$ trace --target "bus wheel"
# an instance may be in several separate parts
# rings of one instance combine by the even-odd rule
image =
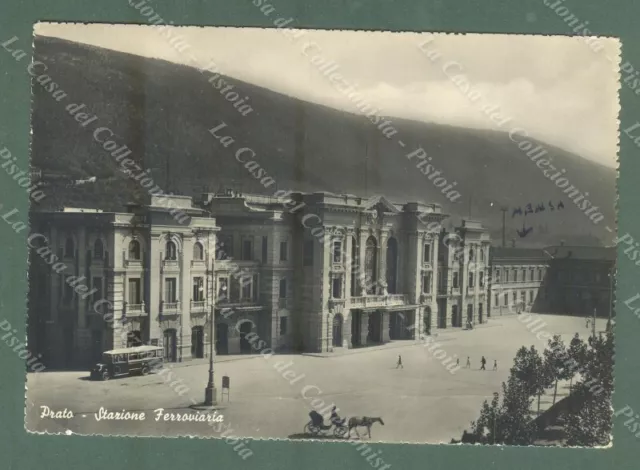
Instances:
[[[142,369],[141,372],[143,376],[145,376],[149,374],[149,367],[145,365]]]
[[[102,380],[105,381],[109,380],[110,379],[109,374],[107,371],[104,371],[102,374]]]

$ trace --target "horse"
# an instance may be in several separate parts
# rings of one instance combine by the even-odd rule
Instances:
[[[368,437],[371,438],[371,428],[374,423],[379,422],[384,425],[382,418],[378,417],[351,417],[348,422],[348,434],[347,438],[350,438],[352,428],[353,430],[354,428],[359,439],[360,437],[356,427],[366,427],[368,431]]]

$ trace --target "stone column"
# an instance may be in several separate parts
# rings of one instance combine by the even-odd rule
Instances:
[[[386,311],[384,311],[382,315],[382,339],[383,343],[389,342],[390,341],[389,330],[390,316],[390,312]]]
[[[343,347],[349,349],[353,347],[352,340],[352,314],[346,307],[343,312],[343,326],[342,330],[343,334]]]
[[[389,236],[389,231],[383,228],[380,233],[379,261],[378,266],[378,278],[380,286],[377,293],[383,295],[387,294],[387,281],[386,283],[387,275],[387,243]]]
[[[365,261],[366,245],[366,241],[369,235],[367,230],[363,228],[360,229],[359,244],[359,258],[358,262],[359,266],[358,274],[359,294],[361,296],[367,295],[366,287],[368,282],[365,276]],[[375,279],[370,281],[375,281]]]
[[[368,324],[369,318],[369,313],[363,311],[361,315],[361,322],[360,341],[362,346],[366,346],[367,344],[368,330],[370,329],[368,328],[369,322]]]

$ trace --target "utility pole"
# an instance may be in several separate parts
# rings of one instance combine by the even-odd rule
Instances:
[[[502,212],[502,248],[506,247],[506,214],[508,210],[508,208],[507,207],[503,207],[500,209]]]
[[[213,291],[212,297],[210,300],[211,305],[209,331],[209,370],[208,383],[205,392],[205,399],[204,404],[207,406],[214,406],[217,404],[216,397],[216,391],[214,383],[214,355],[215,351],[214,344],[215,344],[214,337],[215,304],[214,300],[215,296],[215,283],[213,259],[210,251],[211,262],[210,266],[211,280]]]

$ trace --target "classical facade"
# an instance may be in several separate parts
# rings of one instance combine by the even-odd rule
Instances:
[[[281,198],[225,192],[204,195],[197,203],[184,196],[153,197],[149,206],[131,206],[123,214],[81,209],[32,213],[29,319],[29,342],[48,367],[89,366],[105,350],[144,343],[163,347],[166,361],[181,361],[206,357],[210,346],[209,321],[214,311],[214,342],[217,354],[256,353],[263,349],[322,352],[386,343],[397,339],[418,339],[438,328],[459,328],[486,321],[488,301],[489,234],[478,222],[466,221],[449,233],[440,228],[447,217],[438,204],[394,203],[382,196],[369,198],[325,193],[290,193]],[[47,251],[56,255],[60,263],[52,266],[45,255]],[[175,217],[178,209],[185,217]]]
[[[219,353],[252,351],[247,337],[260,338],[275,348],[305,351],[331,351],[335,348],[351,348],[383,343],[396,339],[414,339],[436,328],[463,327],[462,310],[469,322],[482,322],[486,311],[488,290],[488,234],[479,223],[466,221],[451,234],[440,230],[441,222],[448,217],[437,204],[408,203],[396,204],[381,196],[365,199],[350,195],[290,193],[279,198],[225,192],[204,195],[202,206],[214,216],[220,226],[220,251],[216,265],[216,281],[218,288],[216,327]],[[455,288],[448,288],[451,282],[457,283]]]
[[[193,206],[190,198],[179,196],[153,198],[149,206],[139,207],[131,206],[126,214],[67,209],[59,212],[31,212],[29,321],[28,325],[29,347],[42,355],[42,362],[49,367],[86,367],[100,358],[102,351],[143,343],[163,346],[167,361],[178,361],[204,356],[208,348],[208,314],[215,302],[215,291],[211,282],[207,282],[212,268],[207,262],[216,245],[217,222],[203,210]],[[173,215],[177,209],[187,216],[187,223],[180,223]],[[57,263],[52,265],[50,254],[56,257]]]

